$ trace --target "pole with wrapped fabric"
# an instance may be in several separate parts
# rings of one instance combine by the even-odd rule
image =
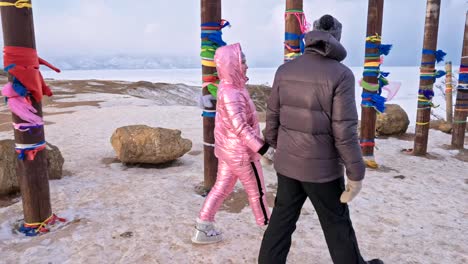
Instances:
[[[445,72],[435,70],[435,63],[442,61],[445,54],[442,50],[437,50],[437,44],[440,10],[440,0],[428,0],[427,2],[423,48],[420,71],[420,79],[418,97],[416,127],[413,152],[414,155],[425,155],[427,150],[430,122],[431,108],[434,106],[432,100],[434,96],[433,85],[437,77],[438,78],[444,76]]]
[[[459,74],[456,100],[454,117],[453,121],[452,142],[452,146],[458,149],[463,149],[464,147],[465,134],[468,112],[468,13],[467,11],[463,44],[462,55]]]
[[[60,71],[37,56],[32,8],[32,3],[28,0],[9,0],[0,2],[4,45],[4,62],[5,70],[8,74],[9,83],[2,88],[2,93],[7,99],[8,106],[12,112],[16,150],[18,154],[17,170],[16,171],[19,182],[23,206],[24,222],[20,230],[30,237],[48,231],[47,226],[58,220],[63,221],[52,213],[49,188],[44,129],[44,123],[42,119],[42,108],[41,101],[43,94],[52,95],[49,89],[45,84],[39,71],[39,65],[44,64],[57,71]]]

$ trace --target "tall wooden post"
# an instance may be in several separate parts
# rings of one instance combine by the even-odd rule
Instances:
[[[218,161],[214,154],[214,145],[215,141],[214,136],[214,129],[215,125],[214,118],[210,117],[203,117],[203,139],[205,144],[204,147],[204,188],[208,191],[212,188],[216,180]],[[201,0],[201,23],[217,22],[221,22],[221,0]],[[216,73],[216,68],[212,67],[202,66],[202,74],[211,74]],[[207,95],[210,93],[206,87],[203,90],[203,95]],[[214,108],[206,108],[206,110],[216,110],[216,102],[213,102]]]
[[[445,94],[446,100],[446,120],[448,123],[452,123],[453,117],[453,95],[452,74],[452,62],[446,62],[445,68],[446,72],[446,90]]]
[[[17,165],[17,174],[19,181],[22,198],[24,218],[26,223],[35,223],[45,221],[52,213],[50,198],[47,167],[46,150],[38,152],[34,160],[18,160]],[[36,49],[32,8],[19,8],[8,6],[10,7],[1,7],[1,14],[4,44],[6,46],[12,46],[32,48]],[[33,128],[31,133],[14,130],[15,140],[16,144],[34,144],[45,141],[44,128]],[[37,102],[31,97],[34,107],[38,110],[38,115],[42,116],[42,109],[41,102]],[[21,123],[25,122],[13,114],[12,118],[14,123]],[[2,0],[14,4],[17,0]],[[10,82],[13,78],[9,76]]]
[[[292,33],[300,36],[302,34],[300,25],[298,19],[293,15],[286,15],[285,18],[285,32],[288,33]],[[286,11],[292,10],[297,11],[302,11],[303,9],[303,0],[286,0]],[[295,40],[287,40],[286,38],[285,43],[288,45],[292,47],[299,47],[300,45],[300,41],[299,39]],[[291,53],[294,53],[287,49],[285,44],[284,52],[285,56],[285,62],[286,60],[286,55],[287,55]],[[295,53],[299,53],[301,52],[297,52]]]
[[[427,151],[429,128],[430,120],[431,106],[427,104],[426,99],[421,100],[421,97],[418,101],[418,106],[416,125],[416,134],[414,142],[414,155],[425,155]],[[427,0],[425,27],[423,48],[424,50],[435,51],[437,48],[437,43],[439,22],[440,6],[441,0]],[[435,54],[422,53],[421,73],[430,73],[435,71]],[[421,78],[419,88],[422,89],[432,91],[435,79],[425,79]]]
[[[457,93],[455,111],[453,123],[452,140],[452,146],[459,149],[463,149],[464,147],[465,132],[468,112],[468,13],[467,11],[466,19],[464,37],[463,45],[461,62],[460,66],[459,85],[457,88]]]
[[[376,35],[381,36],[383,16],[384,0],[369,0],[368,5],[367,32],[367,38]],[[365,143],[373,143],[375,138],[376,122],[376,110],[372,107],[367,107],[361,106],[361,130],[360,132],[361,142],[370,141]],[[374,144],[363,144],[362,142],[361,147],[364,158],[368,157],[369,161],[373,161],[374,151]],[[369,48],[366,45],[365,54],[379,54],[379,49],[373,47],[382,44],[377,40],[372,42],[366,41],[376,45]],[[373,84],[378,84],[379,82],[377,76],[364,76],[363,80],[368,83]],[[363,92],[370,93],[378,93],[378,91],[373,91],[363,88]],[[366,159],[366,164],[370,165]],[[375,165],[370,167],[377,167]]]

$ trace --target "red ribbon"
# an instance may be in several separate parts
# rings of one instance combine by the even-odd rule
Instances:
[[[24,152],[27,157],[27,159],[28,161],[32,161],[36,159],[35,158],[38,152],[43,150],[47,147],[44,145],[32,150],[17,150],[15,151],[19,154],[23,152]]]
[[[44,65],[57,72],[60,72],[60,70],[41,58],[39,58],[36,50],[31,48],[8,46],[4,46],[4,67],[7,67],[11,65],[16,65],[7,71],[22,83],[32,95],[37,102],[41,101],[44,94],[48,96],[52,96],[52,93],[50,89],[46,84],[39,70],[39,65]]]

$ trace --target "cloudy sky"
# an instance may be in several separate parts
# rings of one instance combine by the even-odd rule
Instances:
[[[111,56],[116,54],[157,56],[164,55],[197,58],[199,51],[200,0],[65,0],[33,0],[37,47],[43,57],[106,55]],[[223,0],[223,17],[231,22],[233,26],[224,30],[224,38],[228,43],[241,42],[246,52],[250,65],[260,67],[274,67],[282,63],[285,0]],[[383,35],[384,43],[394,44],[394,49],[386,61],[386,65],[415,65],[419,62],[423,38],[426,0],[386,0],[384,10]],[[366,28],[367,0],[304,0],[304,7],[308,20],[312,21],[324,14],[328,13],[338,18],[344,26],[342,40],[349,53],[346,63],[352,67],[362,64],[364,53],[364,40]],[[467,5],[465,0],[442,0],[438,48],[448,52],[448,59],[457,62],[460,58]]]

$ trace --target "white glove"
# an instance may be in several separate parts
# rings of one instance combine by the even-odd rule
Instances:
[[[348,203],[354,199],[358,194],[362,188],[362,181],[353,181],[348,179],[345,190],[342,194],[340,198],[341,203]]]
[[[212,108],[213,106],[211,100],[217,100],[210,94],[204,95],[201,93],[200,92],[198,99],[198,106],[203,109],[206,108]]]
[[[269,161],[274,162],[275,149],[271,147],[269,147],[269,149],[267,151],[263,156],[264,157],[269,160]]]

